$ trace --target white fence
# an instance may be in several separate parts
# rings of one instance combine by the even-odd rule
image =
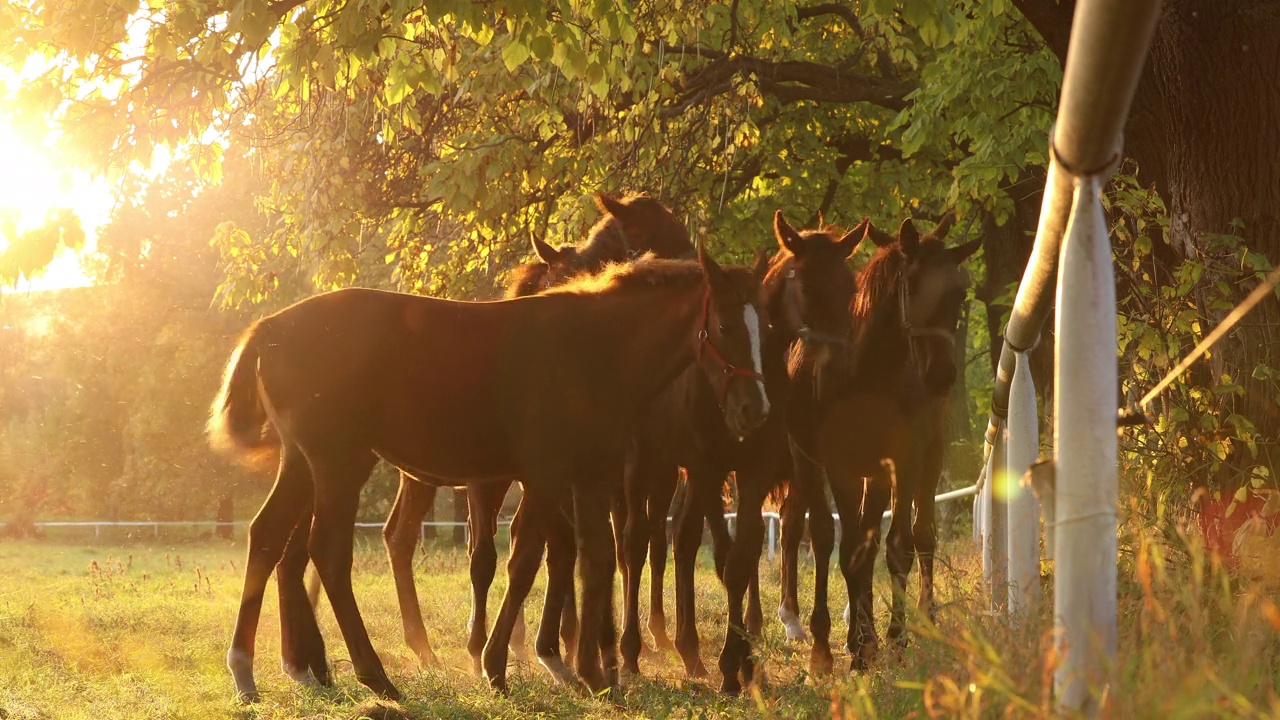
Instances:
[[[1025,357],[1034,348],[1050,310],[1056,305],[1053,461],[1057,485],[1052,491],[1052,516],[1045,517],[1046,533],[1053,533],[1055,638],[1062,658],[1055,672],[1055,696],[1060,707],[1092,716],[1099,710],[1095,693],[1106,693],[1115,659],[1117,597],[1117,388],[1115,290],[1111,249],[1099,191],[1122,156],[1122,132],[1159,14],[1161,0],[1079,0],[1075,8],[1057,118],[1049,139],[1049,169],[1037,235],[1004,335],[986,440],[986,482],[975,506],[975,524],[983,541],[984,575],[989,581],[994,609],[1019,611],[1033,603],[1039,576],[1039,519],[1028,489],[1017,485],[1039,447],[1035,397]]]
[[[113,521],[91,520],[87,521],[44,521],[32,523],[37,528],[92,528],[95,538],[101,538],[103,528],[126,528],[151,529],[153,537],[159,537],[161,527],[207,528],[213,530],[222,527],[246,527],[250,522],[245,520],[227,522],[209,521]],[[773,559],[777,554],[780,529],[780,515],[776,512],[763,512],[766,523],[766,545],[769,559]],[[936,495],[936,502],[940,503],[974,495],[979,491],[979,485],[975,485]],[[469,533],[468,523],[455,521],[431,521],[421,523],[424,540],[427,527],[444,528],[463,527],[465,533]],[[384,523],[374,522],[356,522],[356,528],[379,529],[384,528]],[[725,518],[732,532],[736,523],[737,513],[726,513]],[[502,519],[497,523],[501,526],[510,526],[511,519]],[[833,516],[839,528],[839,516],[833,512]],[[674,523],[674,518],[667,517],[668,524]],[[884,519],[890,519],[890,512],[885,512]],[[0,527],[5,527],[7,523],[0,522]]]

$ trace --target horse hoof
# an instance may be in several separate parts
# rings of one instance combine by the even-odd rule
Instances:
[[[569,668],[564,662],[562,658],[558,656],[550,655],[552,656],[538,656],[538,663],[550,674],[554,682],[559,685],[569,687],[578,685],[578,680]]]
[[[286,662],[282,662],[282,672],[288,677],[296,683],[308,687],[317,687],[319,684],[316,678],[314,678],[309,668],[302,667],[298,667]]]
[[[742,689],[741,685],[736,677],[729,678],[727,675],[722,682],[720,692],[726,696],[735,697],[740,696]]]
[[[709,673],[705,665],[700,658],[698,659],[693,667],[686,672],[691,679],[700,680],[704,680],[709,677]]]
[[[665,631],[655,631],[651,630],[651,635],[654,645],[655,651],[676,652],[676,647]]]
[[[509,692],[508,686],[506,680],[505,675],[498,675],[490,676],[486,674],[483,676],[488,683],[492,690],[503,696],[507,696]]]
[[[796,615],[784,609],[779,611],[779,618],[784,627],[788,641],[808,643],[809,637],[800,620]]]
[[[238,692],[238,699],[241,704],[248,705],[252,705],[261,701],[261,697],[259,691],[253,690],[255,691]]]
[[[397,702],[402,698],[401,694],[395,686],[385,677],[376,679],[357,677],[357,680],[371,690],[375,694],[384,699]]]
[[[816,645],[811,653],[809,666],[810,666],[810,675],[819,677],[828,675],[832,673],[834,666],[834,659],[828,648],[827,650]]]

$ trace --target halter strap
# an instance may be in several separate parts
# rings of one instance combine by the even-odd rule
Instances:
[[[928,326],[920,328],[913,327],[910,321],[908,306],[910,301],[909,284],[904,274],[899,274],[899,307],[900,325],[907,337],[909,353],[913,363],[917,363],[917,354],[913,340],[926,337],[933,337],[943,341],[953,347],[955,343],[954,332],[946,329]]]
[[[709,284],[704,294],[701,313],[701,329],[697,335],[699,341],[696,347],[695,358],[697,362],[701,364],[704,354],[709,357],[722,369],[722,378],[718,386],[715,380],[711,380],[716,392],[718,404],[723,408],[729,388],[730,383],[734,377],[743,377],[762,382],[764,377],[753,369],[737,367],[728,361],[710,340],[708,328],[710,319],[709,309],[711,297],[711,292]]]

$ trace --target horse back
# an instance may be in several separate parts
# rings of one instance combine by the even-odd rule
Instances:
[[[282,434],[305,444],[354,442],[371,448],[395,464],[423,471],[442,476],[456,478],[452,454],[490,455],[493,467],[503,464],[499,398],[510,389],[503,386],[498,368],[512,313],[497,303],[468,303],[367,289],[347,289],[316,296],[284,310],[261,323],[259,377]],[[419,457],[437,455],[438,461],[424,464]],[[487,467],[472,469],[469,473],[494,471]]]

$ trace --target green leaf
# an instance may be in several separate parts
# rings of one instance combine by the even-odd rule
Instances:
[[[529,46],[533,56],[539,60],[546,61],[551,59],[554,51],[553,44],[550,38],[545,35],[538,35],[531,39]]]
[[[502,51],[502,58],[508,71],[513,71],[522,64],[529,58],[530,54],[529,48],[519,41],[512,39]]]

